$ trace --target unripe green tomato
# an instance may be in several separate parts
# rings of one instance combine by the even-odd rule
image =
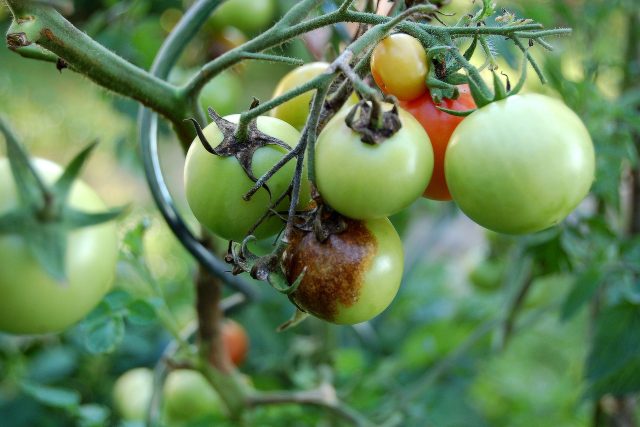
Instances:
[[[225,70],[212,79],[202,88],[199,99],[200,104],[205,112],[211,107],[221,116],[225,116],[238,111],[242,106],[243,87],[240,79],[233,71]]]
[[[271,115],[285,121],[301,131],[305,124],[310,111],[310,105],[315,91],[312,90],[304,93],[276,107],[271,111]],[[315,62],[302,65],[292,70],[283,77],[278,84],[272,97],[275,98],[303,84],[325,72],[330,65],[325,62]],[[345,107],[355,105],[358,100],[356,95],[352,94],[345,104]]]
[[[191,210],[199,221],[211,231],[221,237],[228,240],[242,241],[248,231],[268,209],[270,197],[265,189],[259,189],[248,202],[241,197],[253,187],[254,182],[248,177],[235,157],[221,157],[207,152],[196,136],[187,153],[184,175],[186,196]],[[299,143],[300,133],[284,121],[270,117],[262,116],[257,118],[257,125],[259,130],[283,141],[293,148]],[[253,156],[253,174],[257,179],[266,172],[286,154],[286,149],[273,144],[257,149]],[[292,160],[280,169],[267,183],[274,200],[286,191],[293,177],[296,160]],[[278,232],[284,223],[278,218],[272,217],[261,225],[253,234],[259,239],[268,237]],[[203,131],[211,146],[215,148],[222,142],[222,134],[215,123],[211,123]],[[300,206],[306,206],[310,198],[309,184],[306,178],[306,173],[303,173],[300,201]],[[286,197],[278,207],[279,210],[287,210],[289,201]],[[232,115],[224,118],[237,124],[240,115]]]
[[[433,152],[428,135],[418,121],[403,109],[397,109],[402,126],[395,134],[378,144],[368,144],[361,141],[361,135],[350,129],[345,122],[347,111],[339,112],[323,129],[317,140],[315,165],[316,169],[316,182],[319,192],[327,203],[341,214],[354,219],[365,219],[380,218],[392,215],[407,207],[421,196],[429,181],[432,174],[434,159]]]
[[[170,423],[187,423],[208,417],[221,416],[223,413],[220,398],[216,392],[202,375],[201,373],[194,370],[181,369],[170,372],[165,381],[163,389],[163,400],[165,412]]]
[[[490,260],[485,260],[477,265],[469,274],[469,279],[474,286],[481,289],[490,290],[499,288],[502,282],[506,269],[506,263],[501,259],[488,259]]]
[[[292,297],[296,304],[314,316],[336,324],[354,324],[369,320],[376,316],[389,306],[398,291],[402,279],[403,263],[403,255],[402,242],[390,221],[386,218],[361,221],[347,219],[347,228],[344,232],[332,235],[324,242],[319,242],[313,232],[303,232],[296,230],[289,239],[289,245],[283,255],[283,264],[289,283],[293,283],[303,273],[302,281]]]
[[[147,368],[136,368],[128,371],[123,374],[116,380],[113,390],[113,400],[114,406],[117,411],[124,420],[137,421],[142,421],[146,420],[153,389],[153,371]]]
[[[66,283],[59,283],[48,274],[30,252],[21,236],[10,234],[0,235],[0,331],[17,334],[36,334],[62,331],[77,322],[93,309],[110,288],[114,277],[118,251],[117,230],[113,221],[94,226],[75,229],[68,234],[65,261]],[[76,180],[69,195],[68,202],[71,207],[85,212],[102,212],[107,208],[97,194],[84,182]],[[4,157],[0,162],[0,216],[17,206],[18,200],[8,160]],[[32,159],[33,165],[45,183],[52,184],[62,173],[62,168],[55,163],[42,159]]]
[[[209,107],[213,108],[220,116],[228,115],[238,111],[242,106],[242,100],[243,92],[242,82],[239,76],[231,70],[224,70],[208,82],[202,89],[199,96],[199,102],[205,113]],[[189,78],[197,72],[194,70],[187,70],[177,67],[172,70],[169,80],[175,84],[185,84]]]
[[[511,234],[531,233],[547,228],[562,221],[586,196],[594,178],[595,160],[594,149],[588,131],[577,115],[560,101],[538,94],[513,95],[479,109],[464,119],[454,131],[445,155],[445,170],[446,180],[453,198],[464,213],[477,223],[493,231]]]
[[[221,29],[227,26],[232,26],[237,28],[246,33],[251,34],[258,32],[269,26],[274,22],[276,13],[276,6],[273,0],[227,0],[216,9],[210,19],[209,25],[216,29]]]

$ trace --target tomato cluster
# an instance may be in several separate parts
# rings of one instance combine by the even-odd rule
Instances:
[[[466,215],[489,230],[514,234],[535,232],[552,226],[567,216],[588,193],[594,174],[594,154],[590,137],[578,116],[560,102],[541,95],[513,95],[477,108],[468,85],[458,85],[454,98],[435,102],[427,85],[431,64],[419,40],[405,34],[393,34],[382,40],[372,53],[371,74],[382,91],[399,99],[398,105],[363,100],[337,112],[317,136],[314,155],[314,175],[318,193],[308,213],[314,217],[314,227],[295,225],[284,238],[288,244],[279,262],[288,282],[297,286],[289,297],[300,308],[317,317],[343,325],[369,320],[388,306],[398,290],[402,275],[403,257],[401,240],[387,217],[402,211],[421,196],[442,201],[453,199]],[[269,201],[286,191],[293,175],[293,161],[268,181],[270,190],[257,192],[250,202],[241,198],[254,184],[234,158],[211,156],[197,139],[189,151],[185,173],[187,198],[196,217],[215,234],[241,242],[252,225],[269,207]],[[257,127],[294,147],[307,120],[312,93],[306,93],[277,106],[270,117],[258,117]],[[284,77],[274,92],[274,99],[326,71],[328,63],[313,63],[297,68]],[[255,177],[265,172],[287,152],[281,147],[267,146],[254,152]],[[283,225],[275,215],[253,233],[259,238],[275,234]],[[214,147],[223,139],[214,123],[203,131]],[[299,209],[305,210],[310,199],[307,180],[303,180]],[[321,225],[329,211],[332,224],[325,231]],[[475,110],[466,118],[447,112]]]

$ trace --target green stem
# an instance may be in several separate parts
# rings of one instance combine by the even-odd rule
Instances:
[[[122,95],[130,97],[159,112],[173,122],[177,122],[183,119],[188,106],[184,98],[180,97],[177,88],[135,66],[107,49],[76,28],[54,9],[41,3],[16,0],[5,0],[14,14],[14,20],[7,35],[8,39],[22,33],[25,37],[24,44],[36,43],[64,60],[80,73],[85,75],[101,86]]]

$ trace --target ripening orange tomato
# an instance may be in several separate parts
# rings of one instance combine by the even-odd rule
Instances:
[[[426,80],[429,69],[429,65],[424,47],[416,38],[402,33],[397,33],[384,38],[375,48],[370,61],[371,71],[375,81],[383,92],[393,95],[400,100],[408,101],[419,97],[427,91]]]

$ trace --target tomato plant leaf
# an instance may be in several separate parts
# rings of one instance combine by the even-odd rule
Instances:
[[[39,402],[47,406],[59,408],[73,408],[78,406],[80,402],[80,395],[77,391],[70,389],[46,386],[39,384],[25,381],[21,383],[21,388],[23,392],[35,399]]]
[[[576,277],[572,288],[569,292],[564,301],[561,310],[561,319],[564,321],[571,319],[577,313],[580,308],[590,300],[602,283],[605,275],[601,265],[592,265]]]
[[[154,306],[144,300],[139,299],[132,302],[127,306],[128,312],[127,320],[136,325],[147,325],[153,323],[156,319],[156,312]]]
[[[95,404],[87,404],[79,406],[78,415],[80,426],[85,427],[100,427],[108,425],[108,419],[110,414],[110,410],[106,406]]]
[[[624,303],[604,309],[597,318],[594,336],[586,363],[585,376],[588,382],[588,387],[585,393],[587,397],[598,398],[608,393],[615,394],[624,394],[640,390],[640,306],[627,303]]]
[[[95,322],[87,329],[85,337],[85,347],[89,352],[94,354],[107,353],[113,351],[122,340],[125,332],[124,321],[122,315],[115,315],[105,318],[103,322]]]

